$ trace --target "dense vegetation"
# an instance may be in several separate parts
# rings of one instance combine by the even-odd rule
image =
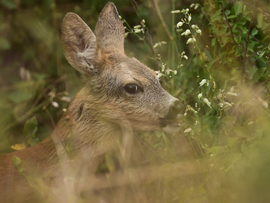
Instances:
[[[114,0],[126,29],[126,51],[128,56],[134,56],[156,71],[164,88],[180,99],[185,109],[180,119],[181,131],[173,135],[157,132],[141,133],[137,135],[130,167],[136,167],[137,171],[133,174],[139,180],[128,182],[118,190],[105,191],[114,197],[114,202],[268,202],[270,197],[268,190],[270,186],[270,146],[269,126],[270,120],[269,102],[270,74],[269,70],[270,58],[270,3],[265,0],[241,1],[212,0],[197,2],[183,0],[159,1],[155,0],[141,1],[132,1]],[[61,48],[60,39],[61,20],[67,12],[72,11],[78,13],[93,29],[100,11],[108,1],[102,0],[17,0],[0,0],[0,113],[0,152],[6,152],[32,146],[44,139],[49,135],[76,93],[82,85],[79,74],[65,61]],[[118,168],[124,168],[116,152],[109,152],[99,170],[101,175],[105,172],[117,173]],[[121,180],[116,180],[115,185],[121,185]],[[125,196],[119,195],[126,191]],[[115,183],[111,183],[112,189]]]

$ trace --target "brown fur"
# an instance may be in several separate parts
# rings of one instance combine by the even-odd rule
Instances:
[[[179,101],[164,90],[160,85],[153,71],[135,59],[127,57],[124,53],[124,28],[113,3],[108,3],[101,12],[95,30],[95,35],[80,17],[73,13],[68,13],[63,20],[62,31],[62,41],[64,53],[69,63],[84,75],[85,87],[78,93],[65,114],[59,122],[52,135],[36,146],[8,154],[0,154],[0,173],[0,202],[76,202],[76,195],[80,193],[80,189],[91,183],[84,180],[94,173],[105,152],[115,145],[115,141],[121,136],[128,140],[133,130],[175,130],[174,126],[171,120],[175,119],[179,105]],[[20,173],[14,165],[12,160],[14,155],[23,160],[22,166],[24,170]],[[129,84],[135,84],[141,88],[139,93],[131,94],[124,89]]]

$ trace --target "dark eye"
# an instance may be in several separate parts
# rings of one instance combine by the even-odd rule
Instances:
[[[130,94],[135,94],[143,90],[137,85],[135,84],[128,84],[124,86],[125,91]]]

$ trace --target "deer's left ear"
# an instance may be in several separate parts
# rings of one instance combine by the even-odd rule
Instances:
[[[94,62],[99,55],[97,47],[96,37],[92,31],[84,21],[76,14],[71,12],[67,13],[63,20],[61,32],[62,34],[61,38],[63,51],[66,58],[69,63],[76,69],[82,73],[87,74],[99,71],[94,68]]]
[[[120,20],[118,12],[115,5],[111,2],[110,2],[105,5],[100,14],[95,28],[95,33],[97,37],[97,40],[102,50],[114,50],[121,53],[124,53],[124,42],[125,30],[121,20]]]

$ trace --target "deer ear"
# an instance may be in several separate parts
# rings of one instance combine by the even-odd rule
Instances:
[[[97,36],[97,40],[100,45],[102,50],[111,49],[124,53],[124,40],[125,30],[123,25],[119,17],[119,15],[115,5],[110,2],[106,4],[106,5],[101,12],[98,19],[95,29],[95,35]]]
[[[98,71],[94,67],[94,61],[98,54],[97,49],[96,37],[92,31],[84,21],[76,14],[71,12],[67,13],[63,20],[61,31],[62,45],[63,51],[66,58],[69,63],[80,72],[85,74]]]

